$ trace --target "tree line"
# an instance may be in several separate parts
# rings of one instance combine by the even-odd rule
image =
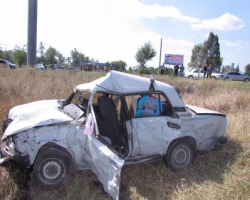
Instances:
[[[188,64],[188,67],[193,68],[203,68],[203,66],[212,64],[216,72],[224,72],[230,70],[229,66],[222,66],[222,58],[220,54],[220,50],[219,37],[212,32],[211,31],[207,39],[202,43],[195,45],[192,51],[191,60]],[[90,58],[75,48],[69,52],[71,56],[66,58],[58,51],[54,48],[50,46],[47,50],[44,43],[40,42],[37,52],[39,56],[37,58],[37,63],[43,63],[47,65],[54,64],[60,64],[65,63],[69,66],[79,67],[81,62],[100,62],[96,59]],[[153,59],[156,55],[157,51],[152,46],[151,42],[147,42],[139,48],[135,54],[135,59],[138,64],[137,69],[142,73],[158,73],[158,68],[147,66],[147,62]],[[21,47],[16,45],[14,50],[3,51],[0,43],[0,58],[15,62],[18,66],[26,65],[27,59],[27,50],[25,45]],[[125,61],[120,60],[116,61],[106,62],[116,66],[115,70],[122,71],[127,71],[127,65]],[[250,63],[245,68],[245,74],[250,75]],[[135,71],[130,66],[128,72]],[[235,69],[239,71],[239,66]]]
[[[57,64],[63,64],[68,66],[81,67],[80,63],[85,62],[100,62],[96,59],[90,58],[75,48],[74,49],[70,51],[70,57],[64,57],[58,50],[53,47],[49,46],[49,48],[45,49],[45,44],[42,42],[40,42],[38,47],[37,54],[38,54],[37,59],[37,63],[42,63],[48,66],[50,65]],[[0,58],[8,60],[18,65],[19,66],[26,66],[27,62],[27,50],[26,45],[20,46],[16,45],[14,49],[12,50],[3,50],[0,43]],[[105,62],[116,66],[116,70],[121,71],[125,71],[127,66],[126,62],[121,60],[117,60],[119,61],[110,61],[112,62],[107,61]]]

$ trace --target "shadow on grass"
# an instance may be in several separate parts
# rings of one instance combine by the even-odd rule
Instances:
[[[123,170],[121,198],[129,200],[136,199],[171,199],[171,194],[178,189],[185,187],[191,187],[195,184],[200,184],[206,181],[214,182],[219,184],[223,183],[223,177],[225,172],[229,171],[230,166],[235,162],[237,155],[243,151],[241,143],[233,140],[228,140],[227,144],[217,150],[215,150],[203,155],[198,155],[193,165],[179,171],[174,172],[166,168],[162,161],[158,161],[149,163],[144,163],[124,166]],[[78,171],[73,173],[66,184],[53,190],[48,190],[29,184],[25,185],[26,177],[25,173],[13,171],[10,171],[10,176],[14,181],[17,187],[13,193],[9,195],[10,199],[22,200],[37,199],[63,199],[72,199],[77,200],[88,199],[104,199],[108,200],[112,198],[104,192],[101,186],[94,184],[98,182],[96,175],[90,171],[84,172]]]
[[[190,187],[197,184],[198,185],[204,182],[213,182],[217,184],[223,184],[223,177],[225,173],[230,171],[230,166],[236,161],[237,155],[243,151],[243,149],[239,141],[229,140],[223,147],[218,149],[202,155],[200,153],[192,166],[186,168],[176,172],[174,172],[165,167],[162,161],[158,161],[154,163],[132,165],[124,167],[123,174],[123,183],[127,189],[126,191],[122,192],[122,195],[126,197],[126,199],[172,199],[171,194],[177,190]]]

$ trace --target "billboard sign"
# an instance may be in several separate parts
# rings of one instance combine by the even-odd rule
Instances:
[[[164,64],[175,65],[176,65],[176,63],[179,65],[183,64],[184,59],[184,55],[169,54],[165,54],[165,57]]]

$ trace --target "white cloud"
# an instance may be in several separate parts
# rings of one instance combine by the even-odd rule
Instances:
[[[147,5],[140,3],[136,0],[104,0],[100,1],[94,0],[87,1],[75,0],[74,4],[69,0],[63,0],[64,6],[55,12],[54,8],[59,1],[54,0],[48,9],[49,0],[44,0],[39,2],[38,33],[37,42],[44,42],[47,49],[50,45],[60,51],[65,57],[69,56],[71,50],[75,48],[91,58],[97,59],[101,62],[117,60],[123,60],[130,66],[137,65],[134,56],[139,47],[149,40],[158,53],[151,63],[152,65],[157,66],[159,61],[160,36],[144,27],[140,21],[141,18],[172,17],[179,21],[194,22],[199,20],[184,15],[177,9],[171,6]],[[163,49],[163,53],[176,53],[185,51],[186,48],[190,49],[190,43],[183,40],[172,40],[167,38],[163,38]]]
[[[219,42],[227,46],[236,47],[242,46],[242,41],[238,40],[239,41],[234,42],[223,40],[222,40]]]
[[[240,19],[234,15],[232,15],[228,13],[224,14],[218,18],[208,20],[204,20],[200,23],[196,24],[192,24],[191,27],[194,29],[209,29],[226,30],[226,31],[233,30],[238,30],[243,28],[244,26],[244,22]]]
[[[161,17],[166,18],[170,18],[174,20],[179,20],[177,21],[192,23],[199,22],[199,19],[182,14],[179,9],[172,6],[161,6],[157,4],[149,5],[144,5],[140,3],[138,3],[136,4],[138,5],[133,8],[137,16],[138,15],[139,17],[152,18]]]

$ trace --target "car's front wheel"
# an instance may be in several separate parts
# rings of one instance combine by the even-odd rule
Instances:
[[[243,80],[245,81],[243,82],[249,82],[249,79],[247,78]]]
[[[194,144],[190,143],[189,141],[183,140],[179,140],[172,144],[164,157],[164,161],[167,166],[168,167],[174,170],[179,170],[177,169],[183,168],[193,163],[194,160],[197,154],[196,148],[195,148]]]
[[[72,161],[70,155],[59,149],[52,147],[48,147],[50,148],[43,148],[37,155],[37,157],[34,164],[32,175],[32,180],[39,183],[43,186],[48,187],[53,187],[58,186],[64,183],[68,178],[72,170]]]

